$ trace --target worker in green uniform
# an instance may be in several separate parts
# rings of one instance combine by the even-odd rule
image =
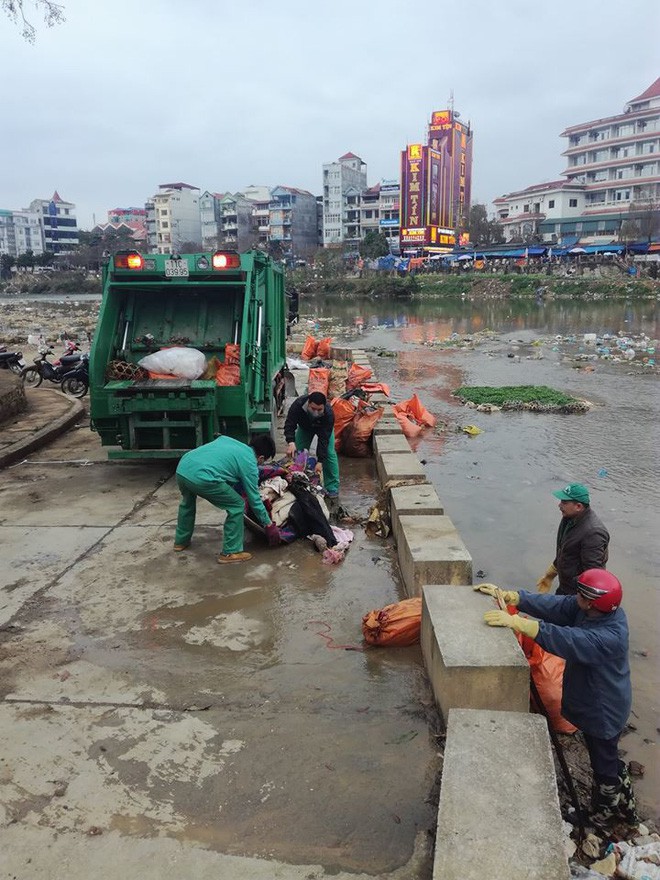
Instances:
[[[258,465],[275,455],[275,445],[270,435],[263,434],[254,436],[248,445],[225,435],[184,454],[176,470],[177,485],[181,494],[174,545],[174,551],[181,552],[189,546],[194,529],[197,496],[204,498],[216,507],[227,511],[223,532],[223,548],[217,562],[224,564],[244,562],[253,556],[243,549],[244,533],[244,500],[234,486],[240,483],[247,497],[250,507],[258,520],[265,528],[269,544],[274,546],[280,543],[279,531],[268,515],[258,491]]]
[[[287,444],[287,454],[293,457],[297,450],[309,449],[315,435],[317,439],[316,455],[318,462],[316,470],[323,473],[325,491],[330,499],[338,499],[340,478],[338,457],[335,449],[334,412],[326,397],[322,392],[315,391],[298,398],[291,404],[284,424],[284,433]]]

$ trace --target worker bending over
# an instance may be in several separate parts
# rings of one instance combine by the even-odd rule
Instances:
[[[318,462],[316,470],[322,471],[325,491],[330,498],[337,498],[339,491],[339,464],[335,448],[334,413],[323,392],[311,392],[310,394],[299,397],[291,404],[285,422],[284,433],[287,444],[287,454],[293,457],[297,450],[310,449],[314,435],[318,438],[316,453]]]
[[[621,607],[622,586],[614,575],[602,569],[590,569],[577,576],[577,596],[538,595],[525,591],[501,591],[504,602],[540,619],[534,620],[503,610],[487,611],[483,619],[488,625],[508,627],[533,639],[546,651],[565,659],[561,710],[564,717],[583,732],[594,776],[593,823],[602,827],[618,817],[633,826],[639,824],[633,790],[626,766],[617,756],[618,743],[631,711],[632,694],[628,653],[628,627],[626,615]],[[498,588],[487,583],[473,589],[495,596]]]
[[[273,546],[280,543],[279,531],[266,511],[258,490],[258,465],[275,455],[275,445],[269,434],[254,435],[249,446],[226,435],[183,454],[176,471],[176,478],[181,497],[178,514],[174,551],[183,551],[189,546],[194,529],[197,497],[202,497],[218,508],[227,511],[224,525],[222,554],[217,558],[219,563],[236,563],[249,560],[252,554],[244,551],[244,500],[234,486],[240,484],[257,519],[265,528],[269,544]]]

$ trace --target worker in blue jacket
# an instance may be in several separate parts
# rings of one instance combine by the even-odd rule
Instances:
[[[537,620],[509,614],[507,610],[491,610],[483,617],[488,625],[508,627],[533,639],[545,650],[565,660],[562,699],[562,715],[583,732],[594,776],[595,785],[592,818],[595,825],[604,826],[617,817],[632,825],[639,824],[634,796],[626,765],[618,757],[618,743],[629,716],[632,703],[632,693],[628,655],[628,627],[626,615],[621,606],[622,586],[614,575],[603,569],[588,569],[577,576],[577,595],[560,596],[534,594],[527,591],[500,591],[505,603],[535,616]],[[474,588],[490,595],[496,596],[497,586],[484,584]]]
[[[258,465],[275,455],[275,444],[269,434],[257,434],[248,445],[225,435],[183,454],[176,471],[177,484],[181,495],[173,550],[178,552],[188,549],[194,529],[197,496],[204,498],[216,507],[227,511],[223,531],[223,547],[218,563],[239,563],[251,559],[251,554],[243,550],[245,503],[235,486],[242,488],[256,517],[264,527],[270,546],[280,544],[280,534],[265,508],[258,490]]]

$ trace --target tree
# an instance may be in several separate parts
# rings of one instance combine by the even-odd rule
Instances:
[[[0,9],[16,24],[22,29],[22,36],[28,43],[34,43],[36,38],[36,28],[26,16],[26,9],[29,5],[34,8],[34,12],[43,16],[44,24],[49,28],[66,20],[64,14],[64,6],[51,0],[0,0]]]
[[[36,262],[36,257],[34,253],[30,248],[26,252],[18,256],[16,263],[17,268],[30,268],[33,273]]]
[[[470,238],[470,242],[474,245],[488,245],[500,243],[504,241],[504,236],[500,224],[493,220],[489,220],[486,206],[482,204],[477,203],[471,206],[468,219],[468,230]]]
[[[0,279],[6,280],[11,278],[11,271],[16,261],[14,257],[8,254],[4,253],[0,255]]]
[[[359,253],[363,258],[372,259],[376,259],[379,257],[388,255],[390,252],[389,244],[386,236],[383,234],[374,230],[369,230],[361,241],[359,247]]]
[[[284,249],[281,240],[270,239],[267,244],[267,252],[271,259],[278,261],[284,259],[285,255]]]

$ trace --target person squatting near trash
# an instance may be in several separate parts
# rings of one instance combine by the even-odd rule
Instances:
[[[503,610],[490,610],[483,617],[489,626],[508,627],[533,639],[545,650],[565,660],[561,709],[563,716],[582,731],[588,751],[595,782],[591,821],[601,827],[618,818],[632,826],[639,824],[633,790],[626,764],[617,757],[618,742],[628,720],[632,702],[632,693],[628,652],[628,625],[625,613],[621,607],[622,587],[615,575],[602,569],[590,569],[578,575],[576,596],[537,595],[526,591],[500,591],[505,603],[540,619],[534,620]],[[495,597],[499,588],[483,583],[473,588]]]
[[[339,491],[339,463],[335,448],[334,413],[323,392],[313,392],[297,398],[290,406],[284,425],[284,433],[287,444],[287,454],[293,458],[297,450],[309,449],[315,435],[318,439],[316,452],[318,473],[322,470],[326,494],[331,498],[337,498]]]
[[[197,496],[204,498],[216,507],[227,511],[223,531],[223,544],[218,563],[236,563],[248,560],[253,556],[244,550],[244,500],[234,486],[240,483],[245,491],[250,507],[265,529],[269,544],[274,547],[280,543],[279,531],[266,511],[258,490],[258,465],[275,456],[275,445],[270,435],[262,434],[253,437],[248,445],[225,435],[183,454],[176,471],[177,484],[181,494],[174,545],[174,551],[181,552],[189,546],[194,531]]]
[[[591,508],[589,492],[583,484],[572,483],[552,494],[559,499],[559,508],[562,515],[557,534],[555,559],[545,573],[536,583],[539,593],[546,593],[550,591],[554,578],[558,576],[557,595],[575,595],[577,591],[576,578],[583,572],[589,569],[600,568],[605,569],[608,558],[608,548],[610,537],[607,529]]]

